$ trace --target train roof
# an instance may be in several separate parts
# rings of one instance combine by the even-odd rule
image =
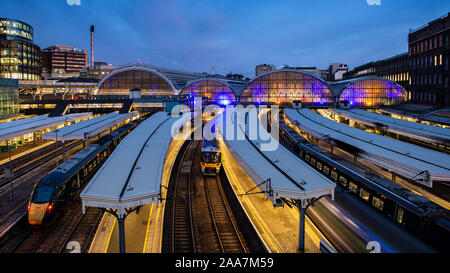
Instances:
[[[92,144],[87,147],[78,153],[74,156],[67,160],[65,162],[55,169],[55,171],[63,173],[67,173],[74,167],[79,163],[86,158],[93,152],[97,150],[100,146],[99,144]]]

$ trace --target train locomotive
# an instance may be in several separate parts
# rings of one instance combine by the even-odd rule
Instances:
[[[401,227],[429,244],[439,250],[446,252],[450,251],[450,212],[446,209],[432,202],[426,198],[404,188],[393,182],[367,172],[363,174],[351,169],[340,163],[340,159],[334,155],[316,145],[311,143],[300,135],[293,129],[283,122],[283,118],[280,116],[280,142],[300,158],[328,178],[336,183],[337,188],[353,194],[368,205]]]
[[[206,175],[211,174],[215,175],[219,173],[221,168],[221,153],[219,143],[216,138],[211,140],[203,139],[202,143],[201,158],[201,166],[202,174]]]
[[[28,223],[32,226],[36,227],[50,223],[55,216],[64,206],[68,201],[76,199],[83,187],[92,177],[109,156],[122,139],[145,118],[145,116],[128,123],[102,137],[97,141],[90,145],[68,160],[38,181],[33,190],[27,208]]]

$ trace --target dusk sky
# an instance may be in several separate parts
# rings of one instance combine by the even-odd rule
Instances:
[[[70,5],[66,2],[78,2],[75,0],[0,0],[0,17],[19,19],[33,26],[35,43],[42,48],[55,44],[71,45],[89,51],[89,26],[95,24],[95,60],[119,65],[130,64],[139,60],[154,65],[195,72],[208,72],[214,64],[218,73],[240,73],[253,78],[255,64],[270,63],[278,67],[287,64],[291,66],[314,66],[324,69],[332,62],[345,63],[352,67],[407,52],[407,36],[409,28],[417,28],[447,13],[450,9],[450,0],[381,0],[381,5],[369,5],[366,0],[266,1],[262,0],[249,1],[201,0],[160,1],[138,0],[79,0],[82,5]]]

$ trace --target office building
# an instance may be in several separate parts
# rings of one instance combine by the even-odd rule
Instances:
[[[84,67],[88,65],[88,55],[86,50],[81,50],[76,48],[72,46],[58,45],[53,45],[42,50],[41,56],[42,68],[42,75],[44,79],[57,79],[73,77],[80,77],[80,72]]]
[[[41,77],[40,48],[33,43],[33,28],[29,25],[18,20],[4,18],[0,18],[0,78],[5,78],[25,80],[39,80]]]

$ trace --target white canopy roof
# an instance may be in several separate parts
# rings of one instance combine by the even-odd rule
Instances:
[[[412,178],[417,175],[416,180],[420,179],[427,180],[450,181],[450,168],[448,164],[450,161],[450,155],[382,136],[336,122],[315,113],[308,109],[299,109],[297,110],[286,108],[285,113],[288,119],[302,129],[314,135],[319,138],[327,139],[331,138],[334,141],[341,141],[355,147],[359,148],[362,153],[358,156],[366,155],[365,159],[370,161],[377,165],[393,171],[408,178]],[[427,173],[418,174],[425,170],[431,177],[427,178]]]
[[[399,134],[419,139],[430,142],[435,142],[445,144],[450,144],[450,129],[413,122],[394,118],[359,109],[352,109],[348,111],[340,109],[331,109],[331,111],[364,124],[371,126],[377,126],[381,125],[386,127],[387,130]]]
[[[82,200],[83,211],[88,206],[117,209],[118,213],[123,213],[123,209],[143,205],[154,202],[158,202],[160,194],[160,188],[164,163],[167,151],[172,141],[172,128],[175,123],[179,126],[189,119],[185,118],[171,117],[166,112],[158,112],[145,120],[129,134],[125,138],[116,148],[111,155],[98,171],[85,188],[80,195]]]
[[[87,139],[95,136],[106,130],[107,130],[123,121],[124,121],[138,114],[135,112],[120,114],[118,112],[114,112],[108,114],[67,126],[60,129],[56,133],[56,130],[47,133],[42,135],[42,139],[49,139],[53,140],[64,141],[78,139]]]
[[[11,121],[10,122],[0,123],[0,141],[6,140],[26,134],[47,129],[53,127],[63,124],[67,122],[71,122],[83,119],[90,117],[93,113],[79,113],[75,114],[70,114],[62,116],[54,117],[48,117],[48,115],[42,115],[34,117]]]
[[[224,141],[233,156],[253,180],[257,184],[269,179],[271,180],[271,185],[274,195],[271,197],[274,204],[277,197],[291,198],[304,201],[308,199],[325,195],[334,195],[335,184],[314,169],[309,166],[285,148],[263,128],[258,118],[258,123],[260,127],[260,134],[258,138],[254,140],[228,138],[224,137]],[[235,130],[239,130],[249,136],[249,127],[245,128],[245,122],[239,120],[233,124]],[[275,143],[277,148],[272,151],[265,151],[260,144],[263,139],[265,143],[270,142]],[[260,190],[263,191],[267,189],[267,185],[260,185]],[[256,109],[250,111],[250,115],[255,114]],[[225,132],[222,125],[220,132]]]

